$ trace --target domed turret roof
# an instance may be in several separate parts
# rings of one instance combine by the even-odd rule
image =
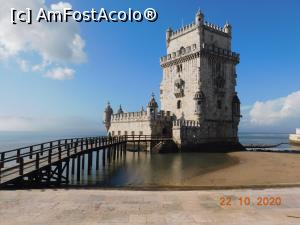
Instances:
[[[233,103],[237,103],[240,104],[240,100],[238,96],[237,95],[236,93],[235,96],[233,98]]]
[[[153,108],[158,108],[158,105],[154,97],[154,94],[152,94],[152,96],[148,104],[148,107]]]
[[[194,100],[202,100],[202,102],[205,98],[205,96],[203,92],[202,91],[198,91],[195,93]]]
[[[121,104],[117,112],[119,114],[120,114],[124,113],[122,109],[122,108]]]
[[[112,113],[113,111],[110,105],[110,102],[108,102],[106,108],[105,107],[105,112]]]

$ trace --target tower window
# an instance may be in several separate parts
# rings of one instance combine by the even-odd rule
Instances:
[[[217,104],[218,109],[222,109],[222,103],[220,99],[219,101],[218,99]]]
[[[177,65],[177,72],[182,72],[183,69],[182,64],[178,64],[180,65]]]
[[[181,100],[178,100],[177,103],[177,109],[181,109],[182,107],[182,105]]]

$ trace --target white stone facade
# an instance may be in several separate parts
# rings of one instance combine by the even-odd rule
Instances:
[[[161,110],[170,111],[174,114],[175,120],[195,121],[201,125],[198,127],[183,124],[179,126],[173,126],[173,137],[177,143],[188,142],[197,142],[201,143],[214,142],[238,142],[237,134],[240,117],[240,103],[235,89],[236,85],[236,66],[239,62],[239,54],[235,53],[231,51],[231,26],[226,23],[223,28],[204,22],[204,15],[200,12],[196,14],[195,22],[176,31],[169,28],[166,34],[167,52],[167,56],[161,57],[161,66],[163,70],[163,77],[160,88]]]
[[[174,31],[170,27],[166,33],[167,55],[160,58],[160,64],[163,71],[163,75],[160,87],[161,112],[158,112],[158,107],[153,96],[150,101],[146,112],[124,113],[121,108],[117,114],[113,114],[111,108],[106,108],[106,118],[105,123],[108,130],[112,135],[137,135],[141,134],[146,135],[160,135],[168,133],[172,135],[175,142],[179,145],[218,142],[238,142],[238,127],[240,119],[240,102],[235,89],[237,81],[236,66],[239,62],[239,54],[235,53],[231,51],[231,27],[227,22],[222,28],[204,21],[204,15],[200,12],[198,12],[193,23]]]

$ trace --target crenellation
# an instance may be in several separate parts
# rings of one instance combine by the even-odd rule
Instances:
[[[179,120],[174,120],[173,123],[173,127],[200,127],[200,125],[199,121],[191,120],[187,120],[177,119]]]

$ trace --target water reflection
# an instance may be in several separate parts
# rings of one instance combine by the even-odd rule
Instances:
[[[184,186],[191,179],[211,171],[215,170],[237,163],[237,160],[236,160],[225,153],[190,153],[158,154],[151,154],[143,152],[137,153],[127,152],[126,158],[120,158],[114,162],[112,162],[104,167],[100,164],[100,169],[97,171],[93,168],[91,175],[87,175],[87,171],[82,171],[82,178],[80,182],[76,182],[76,177],[71,176],[71,184],[76,185],[87,185],[105,187],[119,187],[166,186]]]

